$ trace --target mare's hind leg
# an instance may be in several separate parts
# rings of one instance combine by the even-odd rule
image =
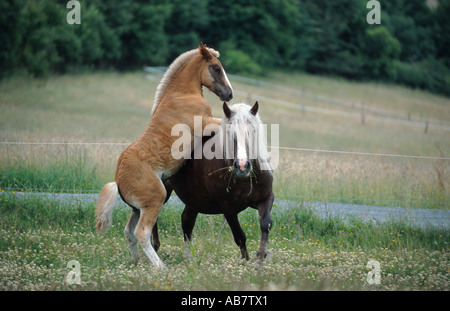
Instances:
[[[234,238],[236,244],[240,247],[242,257],[249,261],[249,257],[248,252],[246,246],[246,236],[240,225],[237,214],[225,214],[225,217],[232,231]]]
[[[139,253],[137,245],[137,240],[134,234],[134,231],[138,221],[140,213],[138,209],[133,209],[127,224],[124,231],[129,244],[129,248],[132,255],[137,264],[138,260],[139,262]]]
[[[272,226],[271,213],[274,197],[272,192],[264,201],[258,204],[257,208],[259,213],[259,217],[261,233],[261,241],[260,246],[256,254],[257,259],[261,263],[265,259],[267,255],[266,246],[268,239],[269,232]]]
[[[154,226],[153,226],[151,238],[152,243],[153,247],[154,248],[157,253],[160,247],[160,243],[158,231],[157,225],[157,221],[156,221]]]

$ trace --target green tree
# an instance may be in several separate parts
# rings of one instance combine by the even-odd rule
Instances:
[[[17,1],[11,0],[0,1],[0,25],[1,32],[0,30],[0,79],[11,74],[21,66],[21,53],[22,39],[24,35],[22,27],[20,27],[22,15],[17,13],[20,12],[23,5],[24,4]]]
[[[59,56],[57,53],[52,35],[52,21],[48,19],[48,9],[50,5],[43,2],[26,1],[21,8],[16,14],[19,14],[17,27],[20,29],[20,36],[16,42],[19,55],[18,57],[17,66],[24,69],[37,76],[43,76],[48,74],[52,68],[52,64],[59,60]]]
[[[449,69],[450,67],[450,55],[449,51],[450,43],[450,23],[449,19],[450,15],[450,0],[441,0],[437,9],[432,18],[435,22],[433,26],[433,37],[436,47],[436,57],[444,62]]]
[[[128,68],[135,68],[145,64],[150,65],[158,65],[165,64],[168,58],[169,49],[168,42],[168,38],[164,31],[165,24],[170,14],[171,6],[168,4],[153,4],[146,1],[141,1],[137,2],[133,2],[131,6],[131,10],[133,18],[129,27],[121,36],[122,42],[122,58],[121,62],[123,67]]]
[[[197,47],[201,41],[205,41],[202,35],[208,27],[210,20],[208,12],[208,0],[192,0],[188,1],[182,0],[171,1],[172,8],[170,15],[166,22],[164,30],[168,37],[169,47],[169,55],[170,59],[174,59],[180,54],[186,51]],[[204,42],[210,44],[212,42]]]
[[[249,56],[255,62],[261,66],[270,68],[279,67],[289,67],[301,65],[302,56],[300,52],[299,38],[301,33],[302,17],[298,1],[291,0],[273,1],[255,1],[232,0],[228,1],[210,1],[209,6],[210,24],[204,33],[207,43],[220,47],[223,42],[233,42],[234,48]]]
[[[308,12],[310,17],[314,22],[314,42],[311,48],[310,57],[307,59],[306,66],[307,71],[315,73],[328,74],[335,74],[353,78],[361,78],[367,74],[363,70],[365,59],[363,52],[365,40],[367,24],[365,19],[367,12],[364,2],[352,0],[335,1],[317,0],[307,0],[305,3],[305,8]]]
[[[395,80],[396,74],[396,70],[394,64],[394,62],[400,54],[401,50],[401,46],[398,40],[390,35],[389,31],[383,26],[378,27],[367,30],[367,34],[365,50],[365,54],[367,58],[365,68],[369,73],[370,71],[372,77],[382,79]]]

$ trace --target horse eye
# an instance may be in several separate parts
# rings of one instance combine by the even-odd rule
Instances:
[[[215,71],[217,74],[221,74],[221,70],[220,67],[216,67],[215,70]]]

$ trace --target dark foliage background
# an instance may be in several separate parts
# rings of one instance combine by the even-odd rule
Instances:
[[[450,0],[433,1],[417,0],[381,0],[381,25],[369,25],[365,20],[369,11],[366,0],[341,0],[337,1],[317,0],[228,0],[224,1],[202,0],[107,0],[79,0],[81,7],[81,25],[70,25],[65,21],[68,11],[65,0],[1,0],[0,5],[0,78],[26,73],[35,76],[46,76],[50,74],[81,72],[100,69],[131,70],[147,65],[166,65],[182,52],[197,47],[201,40],[222,53],[221,59],[229,72],[242,74],[257,75],[263,74],[263,69],[279,69],[340,76],[352,79],[387,81],[425,89],[450,96],[450,54],[447,50],[450,45]]]

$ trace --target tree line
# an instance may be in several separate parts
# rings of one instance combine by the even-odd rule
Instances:
[[[65,18],[71,9],[66,8],[67,1],[45,0],[1,0],[0,8],[0,79],[25,72],[34,76],[110,69],[119,70],[132,70],[147,65],[167,65],[182,52],[196,47],[202,41],[222,52],[221,59],[229,72],[252,75],[261,75],[267,70],[278,69],[341,76],[351,79],[387,81],[425,89],[450,96],[450,54],[447,50],[450,45],[450,0],[379,0],[381,7],[381,23],[371,25],[365,20],[369,11],[366,0],[228,0],[224,1],[202,0],[79,0],[81,24],[68,24]]]

